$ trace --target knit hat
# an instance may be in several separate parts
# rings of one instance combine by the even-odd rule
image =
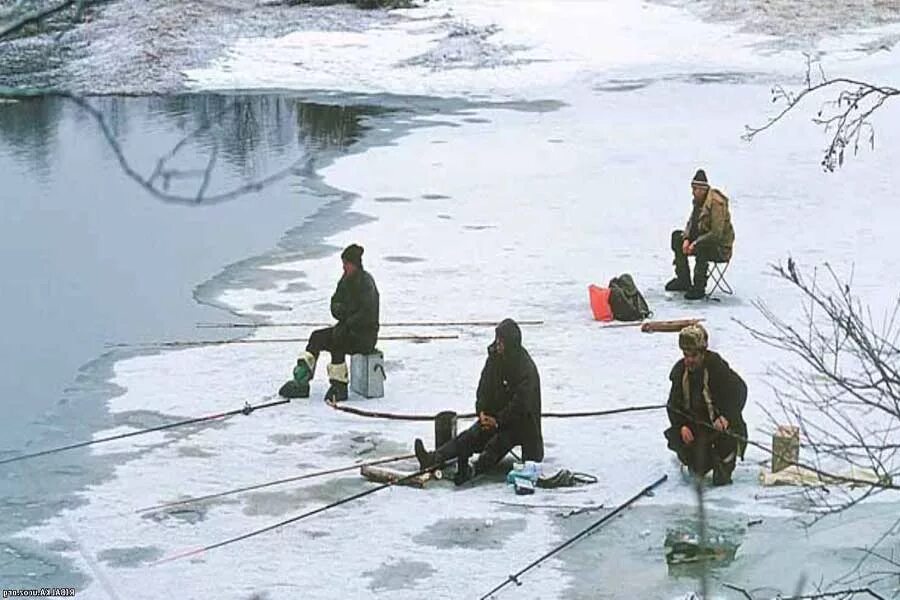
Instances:
[[[702,169],[698,169],[695,174],[691,183],[693,185],[707,187],[709,187],[708,179],[704,170]]]
[[[362,262],[361,262],[364,251],[363,247],[356,244],[352,244],[345,248],[341,255],[341,259],[358,267],[362,267]]]
[[[683,351],[696,352],[705,350],[707,348],[709,339],[707,331],[699,324],[694,324],[686,327],[681,330],[679,334],[679,346]]]

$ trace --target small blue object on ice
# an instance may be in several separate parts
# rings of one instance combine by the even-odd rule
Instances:
[[[507,475],[507,483],[513,485],[517,495],[524,495],[533,494],[535,490],[535,484],[542,474],[541,464],[533,461],[527,461],[523,464],[519,463],[514,463],[514,467]]]
[[[535,486],[533,482],[529,479],[518,477],[516,477],[513,483],[516,495],[527,495],[534,494],[535,490]]]

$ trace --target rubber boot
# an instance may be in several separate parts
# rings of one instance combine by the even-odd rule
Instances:
[[[293,371],[294,379],[299,383],[307,383],[314,378],[317,359],[315,355],[307,351],[297,360],[297,364]]]
[[[279,390],[279,395],[285,398],[293,399],[296,398],[308,398],[310,393],[309,381],[312,377],[315,370],[316,358],[311,352],[306,352],[297,360],[297,364],[293,370],[293,379],[285,383]]]
[[[716,458],[714,461],[713,470],[713,485],[718,486],[728,485],[732,483],[732,474],[735,467],[735,462],[736,458],[735,453],[733,453],[724,460]]]
[[[422,440],[420,438],[416,438],[414,444],[414,451],[419,464],[420,470],[424,470],[433,467],[436,463],[436,453],[427,451]]]
[[[472,469],[469,464],[468,457],[458,457],[457,462],[457,469],[454,478],[454,482],[456,486],[460,486],[469,481],[473,477]]]
[[[293,379],[286,382],[279,390],[279,395],[284,398],[290,399],[305,398],[309,398],[310,392],[310,388],[309,383],[299,383]]]
[[[339,364],[329,364],[327,368],[330,386],[325,396],[325,401],[338,402],[348,400],[348,386],[349,376],[346,362]]]
[[[667,282],[665,286],[665,291],[680,292],[684,292],[690,290],[690,283],[689,279],[676,276],[676,277]]]
[[[690,289],[686,292],[685,297],[686,300],[697,300],[705,298],[705,289],[707,281],[707,271],[708,265],[707,261],[702,261],[698,259],[695,265],[694,272],[694,282]]]
[[[673,262],[675,269],[676,276],[665,285],[665,290],[669,291],[684,292],[689,290],[691,286],[691,282],[689,265],[686,257],[682,255],[677,257]]]

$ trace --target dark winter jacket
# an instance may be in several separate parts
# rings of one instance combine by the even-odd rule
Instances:
[[[511,429],[522,447],[524,460],[543,461],[544,452],[541,425],[541,399],[540,380],[537,368],[526,349],[521,344],[521,333],[515,321],[507,319],[498,326],[497,330],[504,342],[504,351],[501,356],[493,343],[488,348],[488,355],[479,380],[476,397],[476,412],[483,412],[496,418],[500,429]]]
[[[355,346],[374,349],[377,339],[379,328],[379,310],[380,296],[374,280],[368,272],[360,268],[350,275],[344,275],[339,281],[335,292],[331,299],[331,312],[334,318],[338,320],[337,328],[341,335],[345,335],[355,340]]]
[[[668,415],[671,427],[666,433],[666,437],[680,435],[681,426],[687,425],[697,434],[704,426],[693,422],[690,415],[699,415],[703,423],[709,425],[720,416],[724,416],[729,423],[729,431],[746,439],[747,432],[742,413],[747,397],[747,386],[742,379],[719,354],[707,350],[701,370],[702,376],[702,398],[691,398],[691,388],[688,372],[682,359],[675,364],[670,373],[671,386],[667,406]],[[739,443],[739,454],[743,455],[744,444]]]

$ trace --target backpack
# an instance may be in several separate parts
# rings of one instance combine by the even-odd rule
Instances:
[[[649,318],[652,314],[646,301],[636,286],[630,274],[623,274],[610,280],[609,285],[610,292],[609,301],[615,319],[621,321],[637,321]]]

